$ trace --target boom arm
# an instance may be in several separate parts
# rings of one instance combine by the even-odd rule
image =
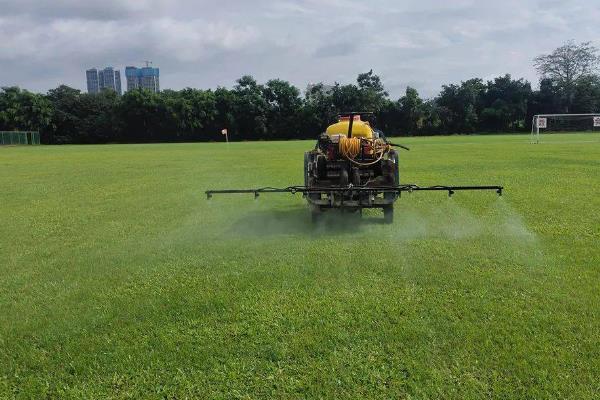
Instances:
[[[335,193],[339,194],[362,193],[366,193],[375,195],[382,193],[394,193],[399,195],[403,192],[426,191],[446,191],[450,197],[457,191],[470,190],[494,190],[498,195],[502,195],[503,190],[503,186],[445,186],[441,185],[421,187],[415,184],[403,184],[396,186],[384,186],[356,187],[349,185],[346,187],[321,187],[291,186],[283,188],[266,187],[253,189],[234,189],[208,190],[205,192],[208,200],[215,194],[228,194],[253,193],[256,199],[261,193],[290,193],[294,194],[299,193],[307,194],[316,193]]]

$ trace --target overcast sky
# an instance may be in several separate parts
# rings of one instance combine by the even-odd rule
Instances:
[[[308,82],[344,83],[353,82],[357,74],[372,69],[381,76],[393,98],[400,96],[408,85],[415,87],[425,97],[436,95],[443,83],[459,82],[472,77],[490,78],[506,73],[538,82],[530,60],[536,55],[550,51],[570,39],[600,44],[600,8],[597,0],[547,1],[525,0],[453,0],[444,1],[422,0],[349,1],[335,0],[232,0],[137,0],[133,1],[103,0],[86,1],[82,0],[0,0],[0,86],[15,85],[35,91],[45,91],[62,83],[85,90],[85,69],[110,65],[123,71],[126,65],[143,65],[142,60],[152,60],[160,69],[161,88],[179,89],[184,87],[213,88],[220,86],[232,87],[239,76],[250,73],[261,82],[271,78],[288,80],[303,90]]]

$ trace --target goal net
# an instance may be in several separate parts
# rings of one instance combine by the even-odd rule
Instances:
[[[576,132],[596,131],[600,131],[600,114],[589,113],[587,114],[544,114],[534,115],[532,120],[531,143],[539,143],[540,139],[540,133]]]
[[[40,145],[40,137],[39,132],[35,131],[0,131],[0,145]]]

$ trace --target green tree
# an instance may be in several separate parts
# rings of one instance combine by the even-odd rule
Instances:
[[[30,92],[26,90],[22,90],[17,87],[4,87],[0,89],[0,130],[43,130],[49,126],[53,114],[52,103],[43,95]]]
[[[594,113],[600,111],[600,77],[597,75],[590,75],[578,80],[575,86],[574,97],[571,107],[572,113]]]
[[[250,76],[244,76],[238,79],[233,91],[234,97],[234,111],[236,122],[236,133],[240,138],[255,139],[265,139],[267,132],[267,113],[268,105],[263,93],[263,86],[258,84],[254,78]]]
[[[216,116],[216,105],[215,96],[213,92],[209,90],[205,91],[191,88],[187,88],[180,91],[165,91],[161,93],[164,102],[165,112],[168,117],[165,122],[170,122],[173,126],[163,126],[163,132],[168,135],[186,140],[200,140],[204,139],[205,130],[210,127]]]
[[[305,133],[302,137],[314,137],[322,132],[327,125],[337,120],[338,111],[333,102],[333,97],[330,90],[325,88],[323,83],[313,85],[307,89],[302,110],[302,129]]]
[[[235,100],[236,96],[233,91],[220,87],[214,91],[215,105],[215,110],[216,114],[214,119],[208,130],[209,132],[207,136],[215,140],[222,140],[221,133],[221,129],[227,129],[231,133],[238,133],[237,122],[235,116],[236,101]]]
[[[172,128],[177,125],[174,121],[175,116],[167,110],[165,99],[169,94],[161,94],[152,92],[148,90],[139,89],[126,92],[122,97],[119,109],[119,115],[123,125],[123,132],[122,139],[128,142],[136,142],[145,141],[154,142],[164,140],[168,140],[168,135],[165,134],[165,127]]]
[[[120,102],[120,97],[114,90],[107,90],[97,94],[82,94],[80,97],[80,111],[81,115],[77,143],[99,143],[120,142],[121,122],[118,113]]]
[[[368,99],[364,92],[360,90],[357,86],[352,84],[342,85],[336,83],[330,92],[331,102],[337,114],[344,112],[357,111],[373,111],[369,108]]]
[[[359,74],[357,78],[357,82],[361,97],[361,102],[360,107],[363,107],[357,111],[369,111],[378,112],[385,105],[388,94],[385,90],[384,86],[379,76],[373,73],[372,69],[368,72]]]
[[[482,80],[478,78],[474,78],[463,82],[459,85],[453,84],[443,86],[440,94],[436,99],[436,103],[439,108],[439,113],[441,126],[440,127],[444,132],[451,133],[471,133],[477,131],[479,120],[478,116],[481,106],[481,97],[485,90],[485,86]]]
[[[540,55],[534,59],[534,65],[542,79],[548,79],[554,82],[564,98],[564,112],[569,113],[575,100],[576,88],[579,81],[588,79],[591,75],[595,75],[598,70],[600,59],[598,55],[598,49],[589,42],[583,42],[577,45],[574,41],[570,41],[548,54]]]
[[[81,123],[82,117],[80,109],[81,101],[81,91],[64,85],[62,85],[54,89],[49,90],[46,97],[52,103],[54,111],[49,126],[41,140],[46,143],[71,143],[76,142],[78,136],[81,131]]]
[[[302,101],[300,97],[300,92],[297,88],[286,81],[275,79],[267,82],[263,89],[263,95],[268,105],[267,112],[267,127],[270,137],[289,138],[299,137],[300,133],[300,121],[302,109]]]
[[[496,78],[492,81],[488,81],[481,100],[482,104],[482,109],[480,113],[480,123],[479,130],[490,131],[490,130],[501,131],[506,131],[523,129],[528,107],[528,102],[532,94],[531,85],[523,79],[513,80],[509,74]]]
[[[401,124],[400,128],[402,132],[411,135],[417,134],[423,126],[424,122],[423,101],[420,97],[416,89],[407,86],[405,94],[403,97],[399,99],[399,107],[401,115]]]
[[[407,132],[402,127],[403,117],[400,101],[396,101],[386,100],[378,111],[375,116],[376,124],[376,128],[381,130],[387,135],[394,136],[407,135]]]

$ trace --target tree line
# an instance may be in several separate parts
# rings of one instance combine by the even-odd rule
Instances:
[[[76,143],[112,143],[222,140],[221,130],[226,127],[232,140],[258,140],[314,138],[343,111],[374,111],[373,123],[390,136],[464,134],[479,132],[516,132],[529,130],[532,116],[539,113],[587,113],[600,111],[600,78],[596,71],[598,60],[596,48],[587,43],[568,43],[551,53],[534,58],[534,64],[540,75],[539,89],[533,90],[530,83],[523,79],[514,79],[509,74],[486,81],[476,77],[457,84],[443,85],[439,94],[431,99],[423,99],[414,88],[408,87],[404,95],[397,99],[390,98],[379,76],[371,71],[359,74],[355,83],[329,86],[319,84],[310,86],[303,95],[299,89],[285,80],[273,79],[261,84],[249,75],[239,78],[233,88],[166,90],[156,93],[140,89],[126,92],[122,97],[110,90],[97,94],[88,94],[64,85],[41,94],[13,87],[3,87],[0,91],[0,130],[39,130],[44,144]]]

